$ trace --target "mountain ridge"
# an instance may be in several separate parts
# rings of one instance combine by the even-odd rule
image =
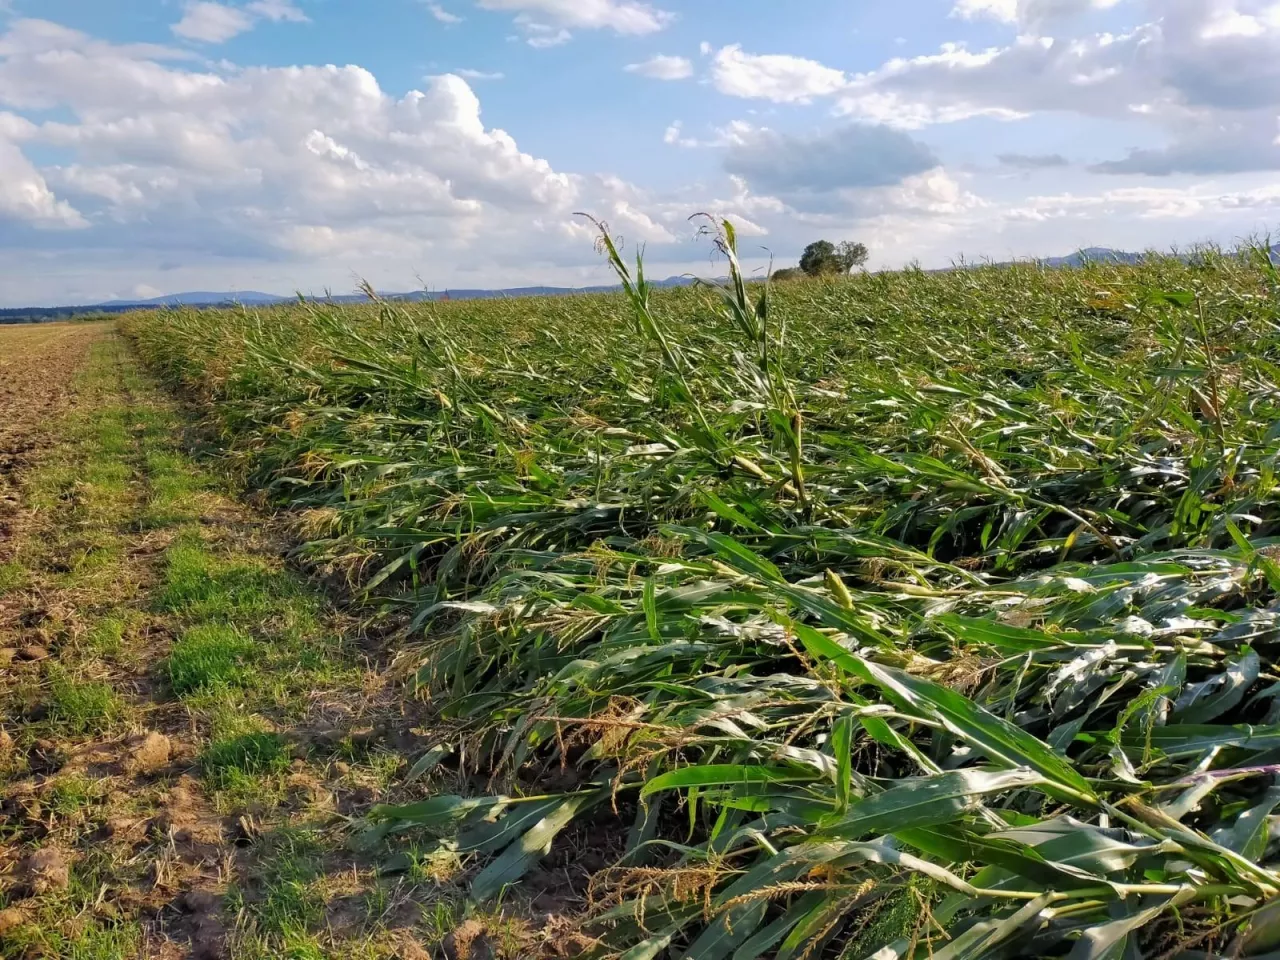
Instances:
[[[437,291],[417,291],[402,293],[378,293],[383,299],[402,302],[431,302],[447,300],[493,299],[532,296],[563,296],[567,295],[616,292],[621,288],[615,284],[583,287],[564,287],[544,285],[497,289],[475,288]],[[225,293],[198,292],[173,294],[148,300],[116,300],[97,305],[113,309],[129,307],[136,308],[171,306],[211,306],[234,304],[250,306],[280,303],[298,299],[253,291],[234,291]],[[1016,262],[1029,262],[1048,267],[1079,267],[1090,262],[1138,263],[1149,254],[1130,252],[1104,247],[1088,247],[1065,256],[998,262],[995,266],[1006,266]],[[363,294],[305,298],[315,302],[349,303],[364,302],[368,298]],[[663,280],[651,282],[653,286],[663,288],[692,285],[697,279],[687,276],[672,276]]]
[[[202,307],[234,306],[268,306],[297,300],[298,296],[284,296],[257,291],[192,291],[145,299],[118,299],[87,305],[45,307],[0,308],[0,323],[39,320],[62,319],[96,313],[118,313],[133,310],[181,306]],[[496,289],[475,288],[378,294],[382,299],[398,302],[434,302],[448,300],[498,299],[534,296],[563,296],[615,292],[621,289],[617,284],[579,287],[565,287],[541,285]],[[961,264],[943,270],[965,269],[977,266],[1007,266],[1020,261],[1050,268],[1079,268],[1087,263],[1104,262],[1136,264],[1149,255],[1103,247],[1088,247],[1065,256],[999,262],[992,264]],[[347,304],[367,301],[367,296],[362,293],[333,296],[305,297],[307,301]],[[685,275],[652,282],[654,287],[667,288],[693,285],[698,279]],[[1280,256],[1280,243],[1272,248],[1273,255]]]
[[[618,291],[621,287],[614,285],[567,287],[541,285],[497,289],[479,288],[450,289],[438,291],[378,292],[379,298],[401,302],[430,302],[448,300],[492,299],[534,296],[564,296]],[[283,296],[256,291],[237,291],[219,292],[197,291],[173,294],[142,300],[119,299],[83,307],[87,310],[96,307],[113,309],[176,306],[216,306],[228,304],[267,305],[296,301],[299,296]],[[305,296],[306,301],[341,303],[365,302],[369,297],[362,293],[332,296]],[[673,277],[651,282],[654,287],[668,288],[691,285],[696,281],[693,277]]]

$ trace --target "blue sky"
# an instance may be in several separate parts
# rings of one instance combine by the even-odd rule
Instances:
[[[1082,246],[1165,247],[1207,240],[1229,244],[1280,225],[1280,1],[1270,0],[817,0],[804,4],[741,0],[99,0],[0,0],[0,304],[85,302],[196,289],[348,290],[363,276],[382,288],[598,283],[608,279],[576,210],[603,216],[632,245],[643,243],[655,274],[706,270],[709,252],[685,219],[705,209],[734,219],[754,265],[794,261],[810,239],[859,239],[871,246],[875,267],[1067,253]]]

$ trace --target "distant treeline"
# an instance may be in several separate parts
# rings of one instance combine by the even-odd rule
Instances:
[[[79,307],[74,306],[18,308],[0,309],[0,324],[18,324],[63,321],[72,319],[81,320],[118,314],[145,308],[134,305],[110,306],[90,305]]]

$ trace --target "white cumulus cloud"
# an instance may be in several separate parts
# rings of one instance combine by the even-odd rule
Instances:
[[[674,14],[639,0],[476,0],[482,9],[517,13],[516,24],[529,35],[529,42],[536,46],[558,45],[570,39],[572,29],[607,29],[622,35],[644,35],[661,31],[674,21]]]
[[[261,19],[275,22],[308,23],[311,19],[291,0],[254,0],[242,7],[234,6],[210,0],[188,0],[184,3],[182,19],[171,27],[172,32],[183,39],[212,44],[222,43],[251,30]]]
[[[1009,24],[1032,25],[1041,25],[1054,20],[1076,16],[1092,10],[1105,10],[1116,6],[1124,0],[956,0],[951,16],[966,19],[988,18]]]
[[[27,223],[44,229],[79,229],[90,226],[84,217],[66,201],[57,198],[42,175],[15,144],[0,140],[0,222],[11,220]]]
[[[185,39],[208,43],[222,43],[251,29],[253,25],[253,17],[242,9],[206,0],[190,0],[185,4],[183,18],[172,27],[172,33]]]
[[[447,24],[457,24],[463,22],[464,18],[450,11],[440,4],[432,2],[426,4],[427,11],[438,21]]]
[[[289,0],[254,0],[247,5],[245,9],[256,16],[276,22],[306,23],[311,21],[306,13]]]
[[[670,81],[686,79],[692,76],[694,71],[692,62],[685,57],[662,55],[656,55],[648,60],[642,62],[630,64],[625,67],[626,72],[639,74],[651,78]]]
[[[714,54],[711,73],[713,83],[721,93],[742,98],[765,99],[780,103],[802,103],[818,97],[836,93],[846,85],[847,79],[842,71],[828,67],[816,61],[793,55],[773,54],[758,55],[744,52],[739,44],[723,47]]]

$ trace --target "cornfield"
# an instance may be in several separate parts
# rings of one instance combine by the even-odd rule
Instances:
[[[374,810],[366,836],[388,843],[413,830],[474,859],[470,895],[489,901],[520,880],[573,824],[615,809],[632,822],[619,860],[593,880],[595,956],[721,958],[1267,957],[1280,955],[1280,670],[1280,517],[1275,486],[1280,437],[1280,279],[1268,256],[1247,250],[1051,272],[1031,265],[871,275],[770,287],[741,276],[731,227],[709,223],[730,281],[658,293],[601,228],[601,250],[625,287],[620,295],[437,304],[299,305],[275,310],[134,314],[126,326],[148,363],[205,404],[249,481],[298,514],[309,558],[344,573],[372,610],[395,617],[441,735],[412,776],[444,763],[484,774],[493,791]]]

